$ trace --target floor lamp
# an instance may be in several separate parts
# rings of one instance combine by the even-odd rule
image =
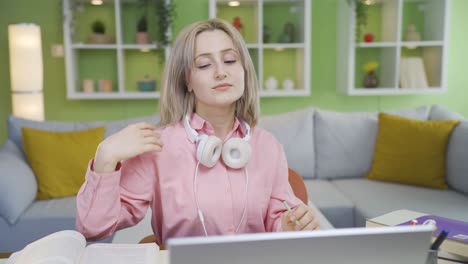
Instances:
[[[9,53],[10,59],[10,76],[11,86],[13,115],[18,117],[40,121],[44,120],[43,82],[43,65],[42,54],[41,35],[40,26],[33,24],[13,24],[8,26]]]

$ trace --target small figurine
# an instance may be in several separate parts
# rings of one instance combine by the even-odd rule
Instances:
[[[242,24],[241,20],[239,16],[237,16],[233,18],[233,20],[232,24],[241,34],[242,36],[243,34],[243,22]]]
[[[363,38],[366,43],[369,43],[374,41],[374,35],[372,33],[368,33],[364,35]]]
[[[412,41],[414,42],[421,41],[421,34],[416,30],[416,26],[414,24],[410,24],[406,30],[405,41]]]

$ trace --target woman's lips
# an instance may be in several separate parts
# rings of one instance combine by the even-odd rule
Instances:
[[[231,84],[223,83],[225,84],[220,84],[215,86],[215,87],[212,88],[219,91],[223,91],[228,89],[232,87],[232,85]]]

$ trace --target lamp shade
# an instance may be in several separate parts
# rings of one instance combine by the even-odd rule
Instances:
[[[10,61],[10,76],[12,96],[13,115],[25,118],[39,120],[43,120],[44,116],[43,97],[42,93],[43,87],[43,63],[42,56],[41,33],[39,25],[31,24],[14,24],[8,26],[9,51]]]

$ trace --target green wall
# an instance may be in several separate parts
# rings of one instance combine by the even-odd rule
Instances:
[[[440,95],[381,96],[363,97],[351,97],[336,93],[336,16],[337,2],[346,0],[312,0],[312,65],[311,69],[312,93],[310,97],[292,98],[261,98],[262,114],[273,114],[290,111],[308,106],[312,106],[343,111],[372,111],[437,103],[445,105],[451,109],[468,116],[468,105],[464,100],[465,91],[468,87],[468,75],[466,71],[468,64],[468,50],[464,44],[468,42],[468,36],[466,32],[468,0],[452,0],[449,38],[450,42],[449,47],[448,92]],[[0,144],[7,138],[6,119],[11,112],[11,103],[8,58],[7,25],[12,23],[29,22],[39,24],[42,30],[44,62],[44,91],[46,120],[111,120],[151,114],[157,110],[157,101],[151,100],[97,100],[83,101],[66,99],[65,74],[63,58],[53,58],[50,54],[51,44],[62,43],[62,20],[60,0],[44,0],[40,1],[22,0],[1,0],[0,6]],[[208,0],[175,0],[178,15],[174,28],[175,35],[185,24],[208,18]]]

